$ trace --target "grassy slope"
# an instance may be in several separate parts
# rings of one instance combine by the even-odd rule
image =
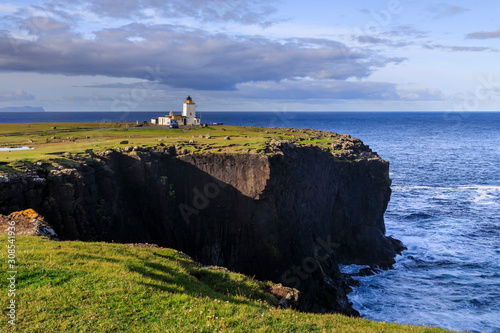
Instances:
[[[417,327],[380,323],[338,315],[327,315],[300,313],[293,310],[280,310],[271,305],[274,301],[263,291],[270,283],[260,282],[240,274],[205,269],[171,249],[134,248],[120,244],[72,242],[54,242],[39,237],[17,236],[16,241],[18,268],[16,301],[18,319],[14,331],[7,321],[5,305],[8,301],[6,273],[7,269],[7,236],[1,233],[0,240],[2,246],[0,270],[0,300],[3,310],[0,326],[0,331],[37,332],[214,332],[220,331],[229,332],[445,332],[439,328]]]
[[[264,153],[268,142],[273,139],[296,141],[296,144],[313,144],[321,146],[329,146],[334,141],[326,137],[310,138],[310,133],[293,132],[283,129],[271,129],[251,127],[223,126],[211,126],[206,128],[196,127],[188,127],[177,129],[170,129],[162,126],[150,127],[134,127],[134,124],[98,123],[81,123],[35,124],[0,124],[0,148],[30,146],[36,149],[21,151],[0,151],[0,161],[4,167],[9,166],[22,171],[24,162],[51,161],[62,158],[68,154],[84,156],[86,150],[103,151],[107,149],[122,148],[126,146],[154,147],[161,143],[165,145],[177,145],[182,144],[186,152],[255,152]],[[128,141],[128,144],[119,144],[120,141]],[[204,137],[210,133],[210,140]],[[230,136],[230,140],[225,140],[226,136]]]

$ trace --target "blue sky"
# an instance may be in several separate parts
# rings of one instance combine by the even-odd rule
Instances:
[[[0,107],[21,106],[42,106],[48,111],[161,111],[178,110],[187,95],[191,95],[201,111],[221,110],[270,111],[479,111],[500,110],[500,69],[497,64],[500,54],[500,23],[496,17],[500,4],[493,1],[410,1],[396,0],[380,1],[354,0],[350,1],[236,0],[232,1],[212,0],[129,0],[7,1],[0,3]]]

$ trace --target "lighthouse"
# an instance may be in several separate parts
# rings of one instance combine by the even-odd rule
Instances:
[[[195,104],[190,96],[189,95],[183,105],[182,117],[183,119],[182,120],[184,125],[199,125],[200,123],[200,119],[196,118],[195,105]]]
[[[196,117],[195,104],[189,95],[183,105],[182,115],[174,115],[172,110],[169,115],[164,117],[160,117],[156,119],[152,119],[151,122],[158,125],[171,125],[173,120],[180,125],[200,125],[201,119]]]

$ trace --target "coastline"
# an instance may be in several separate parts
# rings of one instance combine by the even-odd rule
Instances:
[[[360,141],[349,136],[313,130],[219,126],[172,129],[121,124],[112,129],[101,129],[99,124],[31,124],[0,138],[13,144],[17,138],[30,140],[37,147],[31,151],[14,151],[0,153],[2,176],[2,213],[31,207],[45,216],[61,239],[131,242],[152,242],[182,250],[204,263],[226,267],[262,278],[290,284],[293,288],[301,286],[303,296],[299,308],[306,311],[356,314],[345,297],[350,288],[337,267],[337,262],[366,264],[390,267],[394,262],[394,257],[403,247],[397,240],[383,235],[385,231],[383,216],[390,194],[387,162]],[[296,263],[306,270],[306,274],[293,272]],[[320,272],[328,275],[333,284],[325,282]],[[319,260],[311,270],[307,263],[311,260]],[[327,289],[331,295],[323,298]],[[4,134],[10,126],[4,125]]]

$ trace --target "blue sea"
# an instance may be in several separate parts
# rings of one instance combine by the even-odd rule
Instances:
[[[434,326],[460,331],[485,332],[500,332],[500,113],[346,112],[319,113],[312,112],[203,112],[202,122],[220,122],[230,125],[247,125],[279,127],[311,128],[349,134],[362,140],[389,162],[393,193],[385,217],[387,233],[402,241],[409,248],[398,257],[394,268],[372,276],[355,277],[361,284],[348,296],[362,316],[372,320]],[[56,113],[0,114],[0,122],[144,121],[164,114],[156,112],[100,112]],[[344,272],[355,272],[364,267],[344,266]]]

